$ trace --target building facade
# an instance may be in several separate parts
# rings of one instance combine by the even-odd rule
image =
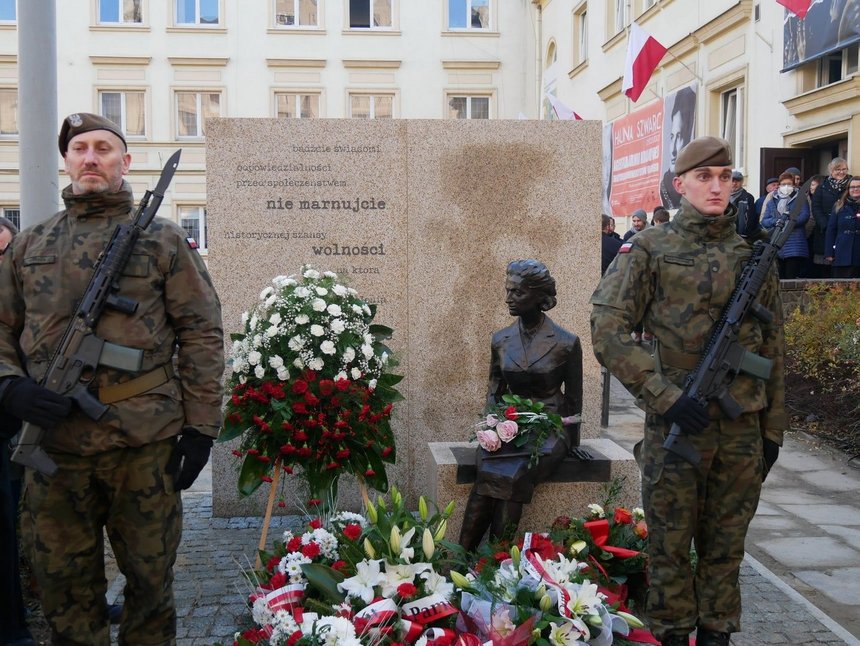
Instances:
[[[608,184],[616,180],[623,194],[607,198],[604,209],[619,217],[629,216],[636,201],[651,190],[646,210],[667,199],[655,177],[669,170],[680,117],[677,108],[693,95],[692,129],[679,139],[706,134],[723,136],[733,144],[736,166],[745,173],[747,189],[758,196],[766,179],[793,165],[800,168],[804,177],[826,172],[829,161],[835,156],[847,157],[851,169],[860,173],[860,76],[858,72],[858,42],[860,38],[860,3],[855,0],[826,0],[813,5],[804,22],[791,16],[774,0],[534,0],[542,62],[542,88],[583,117],[603,120],[608,130],[605,140]],[[621,92],[629,26],[634,21],[668,50],[636,104]],[[649,125],[662,123],[662,145]],[[636,129],[643,130],[638,146],[628,136],[636,137]],[[649,155],[649,138],[660,151]],[[547,100],[542,116],[553,117]],[[660,156],[649,165],[643,160]]]
[[[253,0],[90,0],[57,3],[58,109],[60,116],[76,111],[98,112],[117,121],[126,131],[133,160],[130,180],[137,194],[153,184],[164,160],[178,147],[184,148],[181,164],[162,214],[181,222],[206,250],[205,122],[208,117],[352,118],[556,118],[549,95],[584,117],[605,122],[605,211],[625,218],[637,202],[650,210],[658,203],[673,205],[662,178],[671,177],[672,152],[694,135],[715,134],[730,139],[749,191],[758,194],[765,178],[795,164],[807,175],[824,172],[830,159],[841,155],[860,170],[860,80],[858,69],[860,0],[826,0],[815,5],[804,23],[791,19],[775,0]],[[19,217],[17,110],[18,50],[15,0],[0,0],[0,213],[15,220]],[[629,26],[634,21],[669,49],[639,100],[634,103],[621,92]]]
[[[125,130],[133,160],[129,179],[137,195],[153,185],[164,162],[177,147],[184,149],[169,201],[165,200],[160,213],[182,223],[206,250],[205,122],[208,117],[357,118],[515,118],[522,113],[537,116],[537,66],[534,62],[534,32],[528,25],[533,11],[529,0],[256,0],[89,0],[57,3],[58,109],[60,117],[75,111],[97,112],[116,120]],[[27,108],[18,105],[17,32],[15,0],[0,0],[0,211],[13,218],[19,217],[17,110]]]

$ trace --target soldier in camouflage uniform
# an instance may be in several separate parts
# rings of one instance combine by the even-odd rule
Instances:
[[[768,382],[740,374],[728,389],[744,410],[738,420],[729,420],[714,401],[706,409],[682,392],[684,380],[696,364],[752,249],[735,231],[735,208],[729,204],[732,164],[728,141],[703,136],[684,148],[677,160],[675,186],[683,197],[679,211],[668,225],[646,229],[624,245],[592,295],[592,339],[597,359],[635,395],[646,410],[645,437],[636,450],[642,473],[643,500],[649,531],[649,590],[646,613],[652,631],[665,645],[687,645],[690,632],[698,628],[698,646],[729,644],[729,634],[738,631],[741,606],[738,578],[747,529],[756,509],[763,479],[776,458],[787,423],[784,406],[782,312],[775,269],[758,300],[775,315],[769,325],[750,317],[743,321],[738,341],[747,349],[774,361]],[[661,448],[672,423],[679,424],[703,458],[698,468]],[[653,352],[632,342],[629,331],[640,321],[656,336]],[[690,559],[691,542],[699,559],[694,574]]]
[[[182,508],[180,490],[189,487],[206,463],[220,424],[223,335],[219,300],[193,240],[176,223],[157,217],[141,235],[119,283],[119,294],[139,303],[133,315],[107,309],[95,332],[106,341],[144,350],[142,370],[136,375],[100,366],[90,388],[109,409],[97,423],[72,406],[72,401],[38,385],[92,274],[94,263],[118,224],[129,222],[134,206],[131,188],[123,179],[131,162],[122,133],[115,124],[95,114],[72,114],[63,121],[58,144],[72,183],[62,191],[66,209],[18,235],[0,267],[0,401],[9,412],[46,430],[44,446],[60,469],[53,478],[27,470],[21,533],[29,544],[54,645],[109,644],[103,536],[105,528],[126,583],[119,637],[121,644],[174,644],[176,616],[172,590],[172,570],[181,533]]]

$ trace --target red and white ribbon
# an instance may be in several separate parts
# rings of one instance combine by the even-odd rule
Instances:
[[[529,532],[524,535],[524,540],[522,554],[526,560],[526,567],[531,570],[531,574],[535,576],[548,586],[556,590],[558,594],[558,601],[559,611],[566,617],[570,618],[572,614],[568,606],[571,597],[567,590],[553,579],[543,566],[540,557],[531,550],[532,534],[533,533]]]
[[[291,610],[298,606],[300,606],[304,596],[305,584],[301,583],[287,585],[269,592],[265,596],[265,600],[266,604],[273,613],[279,610]]]
[[[442,596],[437,594],[432,594],[415,601],[404,604],[402,607],[403,618],[408,621],[412,621],[424,625],[437,621],[458,612],[454,606]]]

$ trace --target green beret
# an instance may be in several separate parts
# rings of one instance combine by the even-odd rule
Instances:
[[[678,154],[675,165],[675,175],[680,175],[695,168],[711,166],[720,166],[724,167],[733,165],[731,148],[729,142],[721,138],[709,136],[704,136],[695,139],[682,149]]]
[[[83,133],[96,130],[105,130],[111,132],[121,139],[126,151],[127,149],[127,144],[123,133],[117,124],[110,120],[99,115],[88,113],[74,113],[67,116],[62,123],[59,135],[59,149],[62,156],[65,157],[68,147],[69,142],[76,136]]]

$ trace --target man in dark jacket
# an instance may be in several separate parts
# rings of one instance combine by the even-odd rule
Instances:
[[[760,228],[759,221],[759,217],[755,209],[755,200],[752,194],[747,191],[743,188],[744,176],[742,172],[738,170],[733,170],[732,175],[730,201],[737,209],[736,231],[744,238],[748,238],[756,234]]]
[[[601,274],[605,273],[606,269],[615,257],[623,243],[620,238],[613,234],[612,218],[604,214],[602,216],[602,232],[601,236],[602,246],[602,269]]]

